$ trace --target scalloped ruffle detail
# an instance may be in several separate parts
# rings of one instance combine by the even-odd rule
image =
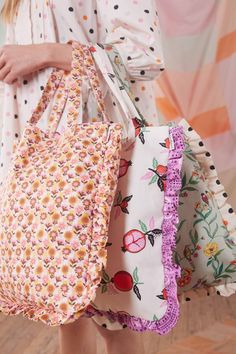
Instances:
[[[86,315],[91,317],[94,315],[104,316],[111,321],[115,321],[128,328],[139,332],[152,331],[163,335],[169,332],[176,324],[179,317],[179,304],[177,296],[177,289],[176,278],[180,276],[180,267],[173,263],[173,251],[176,245],[176,240],[175,240],[177,229],[176,225],[179,223],[177,208],[179,203],[179,192],[181,188],[181,171],[184,146],[184,141],[183,128],[178,126],[170,129],[170,138],[173,143],[173,147],[169,153],[167,179],[166,190],[164,196],[163,219],[162,228],[163,234],[162,245],[162,249],[164,273],[164,281],[167,294],[167,309],[165,315],[159,320],[145,320],[135,316],[131,316],[124,313],[116,313],[112,311],[108,311],[98,310],[91,306],[87,307]]]
[[[233,210],[231,205],[228,202],[228,197],[223,185],[221,184],[219,179],[217,173],[212,157],[210,153],[206,148],[203,142],[200,137],[193,128],[189,125],[187,121],[183,119],[179,123],[184,129],[185,134],[191,149],[196,157],[204,173],[206,179],[208,183],[208,187],[214,197],[219,210],[231,240],[236,244],[236,215]],[[210,286],[205,289],[198,289],[190,290],[179,296],[179,300],[182,302],[188,301],[191,299],[212,295],[216,293],[223,296],[230,296],[236,292],[236,283],[228,283],[228,284],[216,286]]]
[[[0,283],[1,312],[7,315],[21,315],[36,322],[41,321],[45,324],[51,326],[56,326],[73,322],[77,319],[82,316],[86,308],[95,297],[97,287],[101,280],[101,271],[102,267],[106,262],[106,244],[108,237],[108,233],[109,217],[115,194],[118,177],[120,159],[121,145],[122,129],[119,124],[113,124],[108,126],[108,131],[104,138],[103,153],[104,157],[97,168],[98,176],[96,177],[98,181],[98,186],[94,200],[94,209],[93,225],[92,234],[93,236],[89,252],[90,257],[88,258],[86,284],[90,285],[86,289],[87,292],[77,311],[75,305],[73,309],[66,312],[53,310],[45,304],[45,298],[40,304],[35,297],[35,302],[31,298],[30,302],[24,299],[20,302],[10,294],[6,294],[6,288],[3,293]]]
[[[101,281],[101,276],[102,268],[106,266],[107,258],[107,250],[106,245],[108,238],[109,218],[115,195],[117,186],[120,161],[122,130],[121,125],[117,124],[109,126],[108,137],[109,141],[104,142],[106,150],[105,150],[103,163],[98,167],[99,177],[98,175],[99,185],[94,202],[94,216],[93,229],[92,231],[93,237],[89,253],[90,257],[88,261],[87,283],[91,285],[88,289],[89,289],[87,296],[87,304],[84,304],[84,307],[87,307],[89,303],[95,299],[97,288]],[[83,311],[78,311],[78,313],[74,313],[65,323],[73,322],[83,314]]]

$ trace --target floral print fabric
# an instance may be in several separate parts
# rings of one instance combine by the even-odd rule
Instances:
[[[185,133],[186,147],[184,153],[182,173],[182,187],[180,195],[179,215],[180,219],[176,241],[177,247],[174,256],[175,262],[182,267],[181,277],[178,281],[179,290],[178,291],[179,295],[183,294],[182,298],[187,297],[189,301],[191,297],[190,293],[186,296],[185,292],[192,289],[196,292],[198,289],[205,288],[207,295],[209,287],[221,284],[231,283],[236,281],[236,217],[231,207],[227,202],[227,195],[219,180],[210,154],[205,148],[203,143],[194,130],[190,127],[186,121],[179,122],[184,126]]]
[[[40,320],[48,325],[56,325],[71,322],[80,317],[85,307],[94,299],[96,288],[101,280],[101,267],[106,264],[106,248],[109,217],[115,193],[119,169],[121,142],[121,128],[120,124],[100,122],[77,124],[77,116],[81,103],[80,99],[82,80],[82,64],[91,65],[91,59],[87,57],[83,58],[80,46],[73,44],[73,70],[67,81],[68,86],[64,86],[60,71],[53,72],[45,88],[40,101],[31,118],[27,123],[21,139],[16,145],[11,167],[1,190],[0,213],[0,308],[3,313],[14,315],[21,313],[34,321]],[[66,93],[68,87],[69,105],[67,120],[68,127],[63,133],[45,132],[36,126],[49,101],[52,91],[59,87]],[[55,102],[56,118],[61,115],[61,105]],[[93,83],[99,94],[98,81],[95,69]],[[61,94],[56,94],[56,98],[60,99]],[[54,120],[48,120],[54,125]]]

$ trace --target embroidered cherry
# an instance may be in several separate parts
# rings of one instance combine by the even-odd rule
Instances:
[[[167,300],[167,290],[164,288],[162,292],[163,296],[164,299]]]
[[[168,150],[170,147],[170,140],[171,139],[167,138],[165,140],[165,146]]]
[[[170,147],[170,139],[168,138],[166,138],[164,142],[165,143],[160,143],[161,146],[166,148],[169,149]]]
[[[123,237],[123,244],[122,251],[125,252],[127,251],[131,253],[137,253],[144,249],[146,245],[146,235],[142,232],[136,229],[135,229],[128,231]]]
[[[118,271],[111,279],[111,281],[118,290],[126,292],[132,290],[133,286],[133,279],[131,274],[125,271]]]
[[[153,164],[153,168],[148,168],[148,170],[153,172],[154,174],[154,175],[149,183],[150,184],[157,183],[157,184],[161,191],[165,191],[166,189],[167,168],[167,166],[161,165],[160,163],[160,166],[155,158],[153,160],[152,166]]]
[[[167,167],[162,165],[157,165],[156,170],[156,172],[160,175],[158,176],[162,176],[166,174],[167,172]]]
[[[162,291],[162,295],[157,295],[158,298],[162,300],[167,300],[168,296],[167,294],[167,290],[164,288]]]
[[[132,166],[132,161],[128,161],[125,159],[121,159],[120,162],[119,172],[119,176],[118,176],[119,178],[124,176],[124,174],[125,176],[127,172],[129,167]]]

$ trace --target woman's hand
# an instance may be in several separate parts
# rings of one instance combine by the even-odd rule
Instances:
[[[0,47],[0,80],[8,84],[12,84],[17,81],[22,77],[26,75],[47,67],[55,67],[69,71],[71,70],[72,53],[72,49],[70,44],[53,43],[41,43],[43,44],[21,45],[5,45],[2,47]]]

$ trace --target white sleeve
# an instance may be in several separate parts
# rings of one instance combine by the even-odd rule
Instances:
[[[97,0],[99,21],[106,31],[105,44],[112,44],[117,48],[127,71],[131,78],[139,80],[151,80],[159,76],[160,72],[164,69],[164,59],[161,41],[160,25],[155,0],[136,1],[130,0]]]

